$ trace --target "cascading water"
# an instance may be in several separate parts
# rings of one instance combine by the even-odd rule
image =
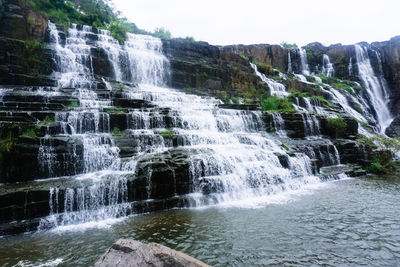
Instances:
[[[289,50],[288,53],[288,67],[287,72],[290,73],[293,71],[292,63],[291,58],[291,54]]]
[[[51,45],[56,52],[55,60],[59,63],[69,62],[69,66],[63,66],[53,75],[59,79],[59,88],[72,87],[72,95],[79,100],[79,106],[68,111],[58,112],[55,117],[62,126],[64,135],[80,138],[83,145],[83,174],[73,177],[77,187],[51,188],[49,202],[52,214],[42,221],[41,228],[74,225],[124,216],[130,213],[127,195],[128,177],[134,176],[137,164],[142,158],[146,158],[169,149],[171,145],[158,133],[167,130],[182,138],[181,147],[188,155],[190,163],[190,176],[194,182],[193,193],[189,195],[192,205],[197,206],[230,202],[257,203],[269,195],[298,189],[309,184],[319,184],[320,180],[313,172],[310,158],[306,154],[298,153],[288,154],[281,144],[266,133],[261,111],[253,111],[222,109],[218,108],[220,101],[212,98],[190,95],[165,87],[169,72],[169,62],[162,52],[161,40],[148,36],[129,34],[124,46],[120,46],[110,35],[108,31],[101,30],[95,31],[89,27],[80,28],[73,24],[64,47],[58,39],[58,32],[53,23],[49,23],[51,31]],[[125,98],[149,101],[158,108],[152,110],[140,109],[129,110],[126,117],[127,129],[125,133],[130,135],[136,140],[135,155],[122,161],[119,157],[119,150],[114,144],[110,131],[110,120],[108,114],[102,112],[102,108],[111,105],[111,101],[100,97],[96,92],[96,78],[93,72],[91,53],[91,44],[86,43],[86,36],[97,34],[95,45],[104,49],[112,66],[114,78],[118,81],[136,83],[137,87],[126,86],[121,93]],[[270,79],[258,72],[256,66],[252,65],[256,72],[270,87],[272,95],[287,95],[285,86]],[[318,124],[305,113],[306,129],[313,135],[319,135]],[[278,112],[274,116],[275,127],[282,138],[286,137],[283,131],[284,123]],[[109,92],[113,88],[103,80]]]
[[[51,208],[51,215],[41,221],[39,229],[44,228],[69,225],[94,220],[105,219],[116,216],[114,205],[122,203],[127,199],[123,196],[127,194],[126,185],[126,179],[116,174],[110,179],[108,173],[103,172],[90,175],[91,173],[103,170],[118,170],[120,164],[118,147],[114,146],[111,138],[108,114],[102,113],[101,109],[111,105],[111,101],[106,99],[100,99],[95,91],[96,83],[93,73],[92,58],[90,54],[91,46],[87,44],[87,35],[93,34],[91,26],[83,26],[80,30],[74,23],[70,28],[64,47],[60,42],[59,33],[55,25],[49,21],[50,37],[50,46],[55,52],[54,58],[59,69],[53,75],[58,81],[59,91],[66,87],[73,89],[71,95],[79,100],[79,106],[73,106],[71,110],[66,112],[59,112],[55,114],[55,121],[62,125],[62,135],[70,136],[81,140],[83,147],[83,172],[89,173],[78,176],[72,179],[90,180],[92,183],[89,188],[82,182],[82,187],[72,188],[65,188],[61,191],[57,188],[52,188],[50,192],[58,192],[50,196]],[[44,140],[39,149],[39,161],[44,169],[48,169],[51,176],[55,163],[54,157],[51,153],[54,149],[51,142]],[[114,185],[118,180],[118,186]],[[64,204],[60,203],[64,198]],[[54,203],[59,203],[59,207]]]
[[[308,63],[307,54],[306,50],[303,48],[299,48],[300,61],[301,65],[301,70],[303,75],[310,75],[310,71]]]
[[[379,78],[376,76],[372,67],[370,61],[367,48],[359,45],[355,45],[355,50],[359,77],[363,84],[363,85],[367,92],[369,97],[368,102],[370,102],[374,110],[375,110],[374,115],[379,125],[380,132],[384,134],[387,127],[389,126],[393,119],[392,115],[388,108],[388,101],[389,103],[387,88],[383,77]],[[379,54],[377,54],[378,60],[380,60]]]
[[[331,63],[328,55],[324,54],[323,57],[323,61],[322,72],[325,76],[330,77],[334,75],[334,71],[333,64]]]
[[[269,78],[265,75],[263,73],[259,72],[256,65],[252,63],[250,63],[251,66],[254,70],[257,76],[261,78],[261,80],[265,82],[269,86],[270,90],[270,95],[281,96],[286,96],[290,94],[286,91],[286,87],[283,84],[279,83],[274,80]]]

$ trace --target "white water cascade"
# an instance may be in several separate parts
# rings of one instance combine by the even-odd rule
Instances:
[[[305,49],[303,48],[299,48],[299,53],[300,57],[301,67],[302,74],[307,76],[310,75],[310,71],[307,58],[307,53]]]
[[[334,71],[333,64],[331,63],[328,55],[324,54],[323,57],[323,61],[322,72],[325,76],[330,77],[332,77],[334,75]]]
[[[141,159],[150,158],[158,153],[168,151],[172,147],[159,132],[168,131],[181,138],[182,142],[178,147],[187,153],[190,163],[190,177],[193,181],[193,190],[189,197],[193,206],[233,203],[253,206],[268,201],[269,196],[287,192],[292,192],[311,185],[318,185],[322,182],[313,172],[311,159],[303,153],[288,153],[282,146],[281,142],[266,133],[261,111],[251,111],[219,108],[220,101],[214,98],[191,95],[166,87],[169,71],[169,62],[162,52],[162,41],[154,37],[130,34],[124,46],[120,46],[107,31],[100,30],[96,33],[89,27],[78,28],[75,24],[70,30],[64,47],[58,39],[58,32],[54,25],[50,23],[52,41],[51,45],[56,52],[56,63],[69,62],[70,66],[63,66],[54,74],[60,81],[60,90],[66,87],[72,87],[72,95],[79,100],[80,106],[56,113],[56,121],[63,125],[63,135],[81,139],[83,144],[83,174],[67,178],[74,181],[76,187],[51,188],[49,203],[52,214],[42,221],[41,227],[69,227],[73,225],[114,219],[131,213],[128,197],[128,187],[129,179],[134,179],[137,164]],[[158,108],[151,109],[129,109],[126,118],[128,129],[123,133],[134,138],[137,143],[134,156],[121,160],[119,156],[119,148],[114,145],[109,116],[101,110],[111,105],[111,100],[102,98],[95,88],[95,77],[93,71],[90,45],[86,41],[86,35],[98,34],[96,45],[104,49],[112,66],[114,77],[120,81],[137,83],[137,86],[126,86],[121,93],[125,98],[149,101]],[[272,95],[287,95],[285,86],[270,79],[258,72],[256,66],[252,65],[256,72],[270,87]],[[314,135],[319,135],[318,125],[305,113],[306,128]],[[276,116],[276,128],[283,128],[283,119]],[[105,90],[111,91],[109,84]],[[168,124],[164,119],[167,113]]]
[[[264,74],[258,71],[256,64],[250,63],[251,66],[254,70],[257,76],[261,78],[261,80],[267,84],[269,86],[270,90],[270,95],[273,96],[273,95],[282,97],[285,96],[289,95],[289,92],[286,91],[286,87],[282,84],[278,82],[277,82],[273,79],[269,78]]]
[[[287,72],[289,73],[293,72],[292,62],[291,58],[291,54],[289,50],[288,53],[288,67]]]
[[[355,45],[356,59],[357,60],[358,74],[368,94],[370,103],[371,103],[375,111],[375,116],[379,125],[379,129],[382,134],[384,134],[387,127],[389,126],[393,119],[392,115],[388,108],[388,104],[389,100],[386,85],[383,77],[379,78],[376,76],[372,67],[370,61],[367,48],[359,45]],[[380,60],[379,54],[377,54],[378,60]]]

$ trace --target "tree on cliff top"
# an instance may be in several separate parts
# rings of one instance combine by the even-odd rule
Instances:
[[[31,0],[29,3],[32,8],[39,10],[45,13],[52,22],[64,25],[66,30],[71,23],[82,24],[104,29],[110,30],[112,36],[119,41],[120,44],[123,44],[127,37],[127,32],[139,34],[145,34],[167,39],[171,38],[171,33],[167,30],[163,28],[156,29],[154,33],[152,33],[139,29],[134,23],[130,22],[125,18],[120,18],[120,11],[115,11],[112,7],[111,0]]]

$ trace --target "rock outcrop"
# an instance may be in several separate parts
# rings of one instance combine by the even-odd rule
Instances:
[[[204,267],[208,267],[210,266],[192,257],[162,245],[155,243],[150,243],[146,244],[134,240],[120,239],[112,245],[110,249],[94,264],[94,267],[115,267],[119,266],[128,267],[162,267],[173,266]]]
[[[194,42],[183,39],[172,39],[170,40],[163,40],[163,49],[171,64],[171,72],[170,85],[174,88],[182,89],[189,93],[195,93],[203,95],[211,95],[226,100],[231,99],[232,96],[240,96],[246,92],[249,88],[262,88],[265,92],[269,89],[265,86],[254,73],[247,60],[243,58],[239,55],[204,42]]]
[[[10,38],[23,40],[32,39],[42,42],[44,41],[47,28],[48,19],[46,15],[38,10],[31,8],[29,4],[29,0],[3,0],[1,4],[3,8],[2,13],[0,17],[0,35],[6,36]]]

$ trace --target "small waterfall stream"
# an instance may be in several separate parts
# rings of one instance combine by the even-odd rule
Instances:
[[[323,56],[323,60],[322,73],[323,74],[328,77],[332,77],[334,75],[334,71],[333,64],[331,63],[328,55],[324,54]]]

